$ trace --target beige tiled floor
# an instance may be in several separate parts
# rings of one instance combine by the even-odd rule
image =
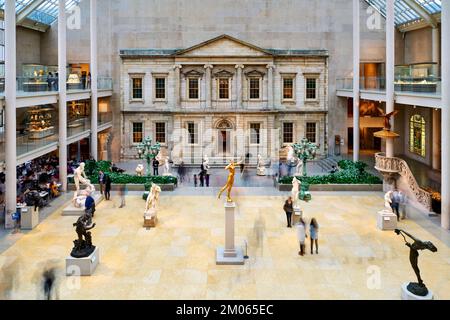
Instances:
[[[59,299],[399,299],[401,283],[416,280],[408,260],[408,249],[401,238],[392,232],[383,232],[376,229],[376,212],[383,207],[382,194],[366,195],[316,195],[311,203],[303,204],[306,217],[316,217],[320,225],[320,255],[298,256],[295,229],[286,229],[281,196],[264,197],[250,196],[237,198],[238,210],[236,217],[236,244],[242,246],[248,241],[250,259],[245,266],[215,266],[215,248],[223,243],[224,231],[224,211],[222,202],[208,196],[162,196],[158,227],[147,231],[142,226],[142,220],[144,201],[136,196],[128,196],[125,209],[118,209],[119,198],[99,204],[96,216],[97,227],[93,231],[94,242],[100,249],[100,264],[92,277],[68,278],[64,276],[64,260],[70,251],[75,235],[72,224],[76,219],[72,217],[62,217],[59,210],[33,231],[24,236],[0,256],[0,298],[18,298],[35,299],[40,297],[39,282],[44,268],[51,266],[57,267],[57,283]],[[417,223],[409,220],[401,223],[401,227],[423,240],[431,240],[439,249],[438,253],[422,252],[419,260],[424,280],[440,299],[450,299],[450,248]],[[367,284],[374,269],[380,273],[380,289],[369,289]]]

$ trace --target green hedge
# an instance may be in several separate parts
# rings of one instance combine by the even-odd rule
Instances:
[[[371,174],[366,171],[367,164],[363,162],[355,162],[348,160],[342,160],[338,164],[341,170],[333,174],[330,174],[321,176],[301,177],[296,177],[300,180],[305,183],[305,182],[312,185],[325,184],[382,184],[382,180],[376,176]],[[292,184],[293,177],[282,177],[278,180],[280,184]]]
[[[144,184],[147,190],[152,183],[159,184],[177,184],[177,178],[172,176],[141,176],[133,175],[122,173],[113,173],[111,169],[112,165],[110,161],[94,161],[90,160],[86,161],[85,172],[89,180],[94,184],[99,183],[98,177],[99,171],[103,171],[106,174],[110,176],[113,184]],[[69,178],[69,183],[74,183],[73,178]]]

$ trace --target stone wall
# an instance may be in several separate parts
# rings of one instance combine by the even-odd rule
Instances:
[[[17,51],[16,58],[17,75],[19,78],[22,74],[22,64],[41,64],[41,32],[21,27],[18,27],[16,31],[17,46],[16,53]]]

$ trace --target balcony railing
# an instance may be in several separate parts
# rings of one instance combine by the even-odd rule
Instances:
[[[91,129],[91,125],[90,118],[88,117],[84,117],[68,122],[67,129],[67,137],[72,137],[87,131]]]
[[[411,78],[399,77],[394,80],[394,89],[396,93],[412,93],[434,95],[441,95],[441,78],[436,77],[420,78]],[[360,80],[360,90],[381,92],[386,91],[386,79],[382,77],[362,77]],[[339,78],[336,83],[337,87],[337,90],[353,90],[353,78]]]
[[[112,122],[113,118],[112,112],[99,112],[98,115],[98,125],[101,125]]]
[[[49,127],[44,130],[32,132],[28,131],[21,133],[17,133],[16,137],[17,149],[17,156],[19,157],[25,154],[33,151],[47,146],[58,141],[58,129],[55,125],[54,127]]]
[[[50,92],[58,92],[58,78],[54,77],[43,76],[39,77],[32,77],[34,78],[26,77],[17,77],[17,94],[32,94]]]
[[[113,87],[112,78],[108,77],[98,77],[97,81],[98,85],[98,90],[112,90]]]

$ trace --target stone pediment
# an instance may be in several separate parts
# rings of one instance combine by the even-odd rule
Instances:
[[[186,78],[189,77],[196,77],[201,78],[203,76],[203,72],[201,72],[197,70],[193,69],[194,70],[188,70],[190,71],[183,72],[183,74]]]
[[[214,73],[214,77],[217,78],[230,78],[234,76],[234,73],[231,72],[227,70],[222,69],[222,70],[219,71]]]
[[[209,57],[220,56],[222,57],[227,56],[231,56],[235,57],[240,56],[252,57],[269,56],[273,56],[270,52],[250,44],[246,43],[242,41],[231,37],[227,35],[222,35],[222,36],[212,39],[187,49],[177,52],[177,56],[200,56]]]
[[[265,75],[265,73],[258,70],[252,70],[248,72],[245,72],[246,77],[250,78],[251,77],[264,77]]]

